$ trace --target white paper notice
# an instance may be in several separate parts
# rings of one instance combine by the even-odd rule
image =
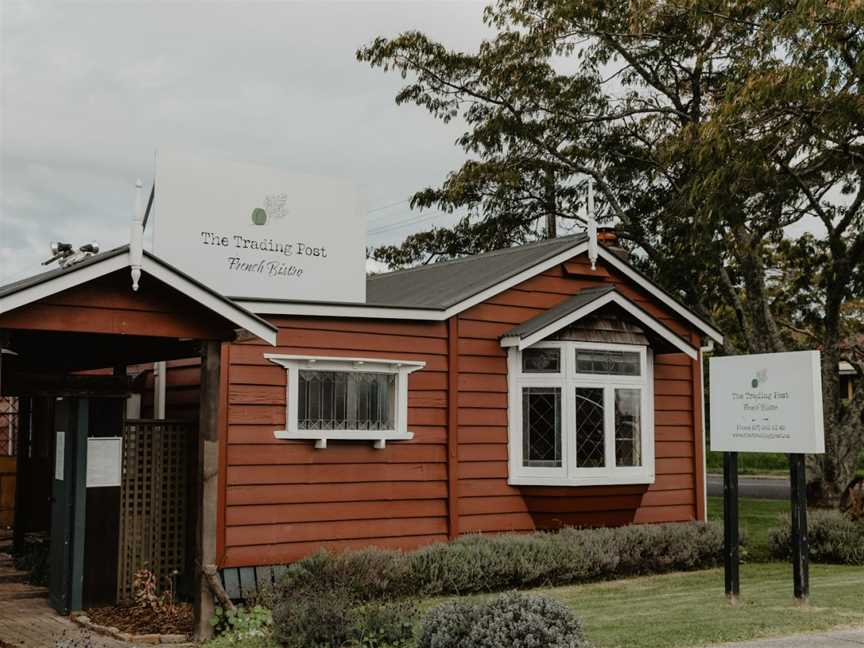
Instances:
[[[88,439],[86,482],[86,487],[113,487],[120,486],[121,482],[122,448],[122,437],[95,437]]]
[[[54,476],[55,480],[64,480],[65,435],[63,431],[56,431],[55,456],[55,474]]]

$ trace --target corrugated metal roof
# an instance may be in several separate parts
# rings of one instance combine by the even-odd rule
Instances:
[[[587,239],[584,233],[547,240],[450,261],[432,264],[370,277],[367,281],[367,304],[413,308],[426,308],[447,309],[563,252]]]
[[[539,331],[579,309],[615,290],[612,284],[600,287],[585,289],[554,307],[508,330],[502,337],[517,337],[523,339]]]

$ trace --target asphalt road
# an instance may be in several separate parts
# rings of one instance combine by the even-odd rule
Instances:
[[[788,478],[782,477],[755,477],[739,476],[739,496],[752,498],[786,500],[790,498],[790,487]],[[722,475],[709,474],[707,484],[709,496],[723,496],[723,486]]]

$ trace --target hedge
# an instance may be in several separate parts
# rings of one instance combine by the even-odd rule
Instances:
[[[842,513],[835,510],[813,510],[808,513],[808,535],[809,555],[812,562],[823,563],[857,565],[864,565],[864,522],[854,522]],[[786,518],[781,527],[772,529],[769,534],[769,551],[772,558],[780,560],[787,560],[791,558],[791,522]]]
[[[446,543],[438,543],[410,552],[374,548],[336,553],[321,551],[291,565],[275,592],[278,599],[290,598],[305,591],[336,590],[360,602],[415,596],[457,595],[579,583],[637,575],[710,568],[722,561],[723,536],[721,527],[713,523],[681,523],[590,529],[566,529],[556,532],[540,532],[531,534],[471,535]]]

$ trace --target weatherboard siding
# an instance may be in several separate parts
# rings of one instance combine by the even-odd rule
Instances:
[[[699,339],[691,327],[654,299],[600,263],[594,272],[582,258],[552,269],[471,308],[447,322],[274,316],[267,319],[279,328],[277,349],[253,341],[227,345],[225,431],[222,447],[220,534],[220,566],[235,567],[290,563],[324,546],[336,549],[373,546],[410,549],[464,533],[522,531],[574,525],[609,525],[693,520],[701,516],[701,447],[696,443],[702,422],[698,420],[698,364],[682,353],[655,355],[655,427],[656,483],[649,485],[578,487],[514,487],[507,484],[508,457],[506,352],[499,345],[499,337],[512,327],[535,316],[585,288],[613,282],[618,290],[695,345]],[[409,428],[416,436],[409,442],[390,442],[384,450],[375,450],[369,442],[331,442],[327,449],[315,450],[311,441],[278,441],[272,434],[285,424],[286,370],[264,359],[265,353],[422,360],[427,366],[409,376]],[[453,409],[448,409],[448,394],[455,394]]]
[[[253,342],[230,345],[228,376],[227,433],[224,448],[224,528],[222,565],[234,567],[292,562],[322,547],[341,548],[376,546],[411,548],[448,538],[447,497],[447,329],[444,323],[308,318],[270,318],[279,328],[277,349]],[[371,442],[331,442],[327,449],[317,451],[310,441],[275,440],[273,432],[285,426],[286,370],[264,358],[265,353],[420,360],[426,367],[409,375],[409,429],[415,433],[413,441],[390,443],[382,450],[373,449]]]

